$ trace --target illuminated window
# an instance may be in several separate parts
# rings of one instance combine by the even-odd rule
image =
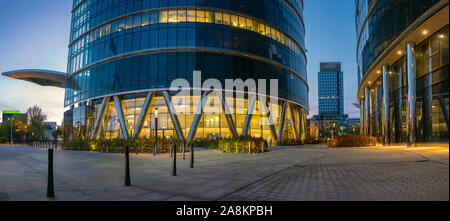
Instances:
[[[186,10],[178,10],[178,21],[181,22],[185,22],[187,21],[186,14]]]
[[[252,20],[253,24],[253,31],[255,32],[259,32],[259,22],[254,20]]]
[[[271,30],[269,26],[265,26],[266,33],[266,37],[267,35],[270,39],[272,35],[271,34]]]
[[[259,23],[259,33],[262,35],[266,35],[265,25],[261,23]]]
[[[247,18],[246,21],[246,28],[251,31],[253,30],[253,20]]]
[[[205,11],[199,10],[197,10],[196,13],[196,21],[199,22],[205,22]]]
[[[195,10],[187,10],[187,21],[190,22],[195,22],[196,20]]]
[[[239,27],[245,29],[246,27],[245,17],[239,16]]]
[[[168,12],[166,11],[161,11],[159,15],[159,23],[167,23],[168,21]]]
[[[177,16],[177,12],[176,10],[172,10],[168,12],[168,22],[170,23],[174,23],[178,22]]]
[[[234,15],[231,15],[231,25],[237,27],[238,25],[238,16]]]
[[[205,22],[208,23],[214,23],[214,15],[212,11],[206,11],[205,14]]]
[[[223,24],[226,25],[231,25],[231,21],[230,14],[224,13],[223,14]]]
[[[268,27],[270,28],[271,36],[272,39],[276,40],[276,34],[275,29],[272,28],[272,27]]]
[[[215,12],[215,23],[218,24],[223,24],[222,13],[220,12]]]

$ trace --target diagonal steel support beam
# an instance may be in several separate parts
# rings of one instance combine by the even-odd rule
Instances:
[[[283,102],[282,112],[281,117],[280,126],[278,136],[278,142],[281,142],[283,129],[284,129],[284,123],[286,114],[287,104],[286,102]]]
[[[203,94],[201,100],[197,109],[196,114],[193,120],[193,122],[190,129],[187,140],[188,143],[192,141],[198,128],[198,124],[200,121],[203,114],[203,107],[206,101],[209,94],[209,92],[203,92]]]
[[[99,124],[103,122],[104,114],[104,113],[109,102],[110,97],[104,97],[100,106],[100,108],[97,114],[96,120],[92,131],[91,134],[90,139],[92,140],[98,136],[99,126]]]
[[[305,132],[303,128],[303,110],[304,109],[300,108],[298,118],[299,122],[298,123],[299,128],[298,129],[298,136],[300,140],[303,138],[303,133],[305,133]]]
[[[246,136],[248,134],[249,128],[253,114],[254,109],[255,107],[256,99],[256,95],[250,95],[248,96],[252,96],[250,100],[250,102],[248,108],[247,114],[244,126],[242,133],[242,136]]]
[[[275,126],[275,124],[272,117],[271,116],[271,111],[267,98],[263,98],[261,95],[259,98],[261,103],[263,103],[259,106],[262,107],[265,109],[266,117],[268,121],[268,125],[270,130],[271,136],[273,137],[273,141],[278,142],[277,134]]]
[[[308,135],[307,132],[307,113],[305,109],[302,109],[302,138],[300,139],[306,140]]]
[[[149,108],[154,96],[154,92],[149,92],[147,96],[141,111],[136,127],[135,132],[133,135],[133,139],[136,139],[139,135],[142,129],[145,118],[150,108]]]
[[[125,140],[127,140],[129,137],[128,132],[124,118],[123,111],[120,100],[118,96],[114,96],[114,99],[115,105],[119,119],[119,120],[121,127],[122,131],[122,135],[123,135]]]
[[[292,128],[293,128],[294,132],[293,134],[295,139],[298,140],[299,138],[298,134],[297,125],[296,123],[294,109],[292,103],[288,103],[289,110]]]
[[[186,140],[182,131],[178,118],[176,114],[175,107],[174,109],[173,105],[171,101],[171,98],[168,92],[166,91],[161,92],[163,93],[164,99],[165,99],[167,108],[168,108],[169,114],[173,123],[178,136],[181,142],[185,144]]]
[[[223,110],[225,114],[226,119],[228,123],[229,127],[230,130],[233,135],[233,137],[237,137],[239,136],[237,132],[236,127],[233,120],[232,115],[229,109],[229,107],[225,98],[222,92],[217,92],[218,95],[220,100],[221,100]]]
[[[100,139],[102,131],[103,131],[104,123],[104,116],[102,120],[101,120],[99,128],[96,135],[96,139]],[[107,112],[106,111],[105,109],[105,116]]]

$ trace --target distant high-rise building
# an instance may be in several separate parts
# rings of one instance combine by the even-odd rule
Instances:
[[[344,113],[343,86],[343,73],[341,70],[341,62],[325,62],[320,64],[320,71],[318,74],[318,85],[319,107],[319,115],[341,115]]]
[[[19,112],[21,111],[13,110],[3,110],[2,119],[3,122],[9,121],[11,120],[16,121],[14,120],[19,120],[26,121],[27,119],[27,114],[21,113]]]

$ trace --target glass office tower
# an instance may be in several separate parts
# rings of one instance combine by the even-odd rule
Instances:
[[[307,60],[304,48],[305,25],[303,19],[303,0],[222,0],[218,1],[196,0],[74,0],[73,8],[66,85],[65,106],[71,108],[65,114],[65,120],[67,139],[81,139],[144,138],[154,136],[156,114],[158,121],[158,136],[173,137],[186,141],[201,138],[234,137],[242,135],[249,135],[275,141],[286,139],[306,139],[306,116],[309,106],[306,66]],[[268,117],[258,108],[260,100],[249,100],[248,92],[235,90],[234,94],[245,93],[244,99],[225,97],[220,93],[208,93],[202,90],[199,96],[193,92],[201,89],[193,87],[193,71],[201,71],[202,82],[207,79],[216,78],[225,86],[225,79],[272,79],[279,79],[278,91],[279,99],[276,103],[270,103],[268,107],[279,106],[279,114],[272,117],[274,125],[264,124],[262,119]],[[218,102],[223,105],[213,114],[197,114],[197,106],[186,111],[183,106],[174,105],[171,98],[175,93],[169,90],[172,81],[179,78],[187,79],[193,91],[185,97],[191,102],[196,101]],[[227,113],[227,105],[244,103]]]
[[[343,73],[341,69],[341,62],[320,62],[320,71],[318,74],[318,81],[319,111],[319,115],[329,114],[334,115],[344,115],[344,103],[343,80]]]
[[[449,120],[448,116],[449,104],[449,9],[448,0],[393,0],[389,1],[367,0],[356,0],[357,9],[356,14],[358,74],[360,79],[358,93],[361,109],[361,133],[377,137],[379,141],[385,145],[396,143],[406,144],[410,146],[423,143],[437,142],[448,143],[449,133]]]

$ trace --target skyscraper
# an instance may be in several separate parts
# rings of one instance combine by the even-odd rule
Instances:
[[[346,123],[349,116],[344,114],[344,105],[343,82],[343,73],[341,69],[341,62],[322,62],[320,65],[320,71],[318,74],[318,93],[319,115],[314,115],[312,119],[313,123],[318,130],[319,137],[331,137],[330,131],[335,131],[340,123]]]
[[[43,70],[20,70],[2,73],[6,76],[29,81],[46,86],[65,87],[65,107],[70,108],[64,115],[65,133],[69,139],[148,138],[157,132],[159,136],[171,136],[187,142],[200,138],[221,137],[234,137],[249,135],[278,141],[295,138],[306,139],[302,132],[306,130],[305,116],[309,109],[305,45],[305,27],[303,19],[303,0],[234,0],[212,1],[195,0],[191,1],[141,0],[114,1],[106,0],[74,0],[73,5],[67,74]],[[214,94],[194,84],[193,71],[202,71],[201,80],[216,79],[224,86],[226,79],[278,79],[278,101],[269,103],[271,107],[278,106],[282,114],[275,116],[270,127],[262,124],[260,120],[266,118],[266,113],[257,109],[259,101],[251,99],[248,92],[233,88],[234,95],[244,94],[243,98],[234,97],[225,99],[222,95],[226,89]],[[171,101],[176,92],[170,90],[172,81],[185,78],[193,95],[185,95],[184,100],[218,101],[223,107],[216,110],[206,105],[198,105],[187,110]],[[240,106],[228,111],[228,104],[246,103]],[[204,107],[204,112],[196,113],[196,107]],[[269,91],[257,95],[268,97]]]
[[[448,115],[449,103],[449,0],[420,0],[384,1],[356,0],[356,19],[358,72],[360,76],[359,88],[357,93],[361,109],[361,133],[379,138],[385,146],[394,143],[405,143],[412,146],[418,143],[447,142],[449,137],[449,119]]]
[[[341,62],[324,62],[320,64],[320,71],[318,74],[318,85],[319,107],[319,115],[341,115],[344,113],[343,88],[343,73],[341,69]]]

